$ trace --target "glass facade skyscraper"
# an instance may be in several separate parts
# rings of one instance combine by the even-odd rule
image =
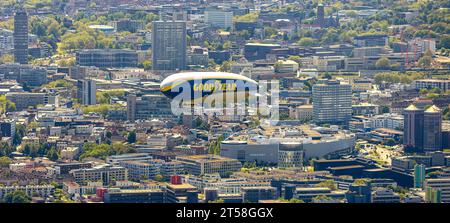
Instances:
[[[13,35],[14,41],[14,60],[16,63],[23,64],[28,64],[28,16],[27,12],[23,9],[20,9],[15,13],[14,18],[14,31]]]
[[[442,115],[441,110],[437,107],[433,105],[424,111],[424,149],[425,152],[430,151],[438,151],[442,149]]]
[[[415,105],[412,104],[403,110],[404,118],[404,131],[403,142],[404,146],[409,148],[413,148],[420,152],[427,152],[438,151],[442,149],[442,114],[440,109],[434,105],[430,107],[425,110],[417,108]]]
[[[403,143],[405,147],[414,148],[418,150],[423,150],[423,123],[424,115],[423,117],[424,111],[416,107],[416,106],[412,104],[406,108],[403,112],[404,118],[404,134]]]

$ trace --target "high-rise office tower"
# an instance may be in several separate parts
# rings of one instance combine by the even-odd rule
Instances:
[[[152,53],[153,71],[165,71],[184,70],[186,67],[186,22],[182,21],[154,21],[152,27]]]
[[[426,172],[426,168],[425,165],[421,164],[416,164],[414,167],[414,187],[417,188],[423,188],[423,184],[425,179]]]
[[[96,104],[96,83],[94,80],[86,79],[84,80],[78,80],[77,84],[78,92],[77,91],[78,98],[80,103],[84,105],[92,105]]]
[[[233,12],[220,9],[216,8],[209,8],[204,11],[205,18],[205,22],[212,27],[225,29],[232,28],[233,26],[232,17],[233,19]]]
[[[320,124],[334,124],[347,125],[351,118],[352,112],[352,94],[351,85],[341,83],[335,80],[319,80],[321,81],[314,85],[312,89],[313,109],[313,119],[315,123]]]
[[[129,93],[127,99],[127,119],[130,121],[134,121],[136,116],[135,117],[136,111],[136,105],[137,97],[135,93]]]
[[[437,151],[442,149],[442,114],[441,109],[440,109],[434,105],[425,110],[424,115],[424,126],[423,130],[424,134],[423,133],[424,139],[423,141],[424,145],[424,150],[425,152],[430,151]]]
[[[14,58],[16,63],[25,64],[29,63],[28,62],[28,17],[27,13],[24,9],[20,9],[15,13],[14,18],[14,31],[13,35],[14,43]]]
[[[412,104],[406,108],[403,112],[404,118],[404,131],[403,142],[404,146],[410,148],[414,148],[418,150],[423,150],[424,117],[424,111],[416,107],[416,106]]]
[[[324,5],[322,4],[318,4],[317,9],[317,24],[321,26],[322,28],[325,24],[325,20],[324,16],[325,18]]]

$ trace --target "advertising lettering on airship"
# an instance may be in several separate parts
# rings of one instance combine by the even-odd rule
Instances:
[[[187,95],[192,99],[203,97],[218,93],[236,93],[249,92],[253,91],[256,92],[258,87],[258,83],[250,78],[237,74],[222,72],[188,72],[184,73],[180,73],[174,74],[164,79],[160,86],[160,89],[163,94],[172,99],[181,94]]]

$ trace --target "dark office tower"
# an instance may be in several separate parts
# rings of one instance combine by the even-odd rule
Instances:
[[[325,18],[324,5],[322,4],[318,4],[317,9],[317,24],[321,26],[322,28],[324,25],[325,21],[324,16]]]
[[[413,148],[422,151],[423,149],[423,142],[424,136],[423,138],[424,128],[424,111],[416,107],[416,106],[412,104],[406,108],[403,113],[404,117],[404,130],[403,143],[406,148]]]
[[[425,152],[432,151],[437,151],[442,149],[442,113],[440,109],[434,105],[425,110],[424,115],[424,129],[423,127],[424,135],[423,134],[424,138],[423,140],[424,144],[424,150]]]
[[[127,119],[130,121],[135,121],[136,107],[136,102],[137,98],[136,94],[132,93],[130,93],[127,98]]]
[[[20,9],[15,13],[14,18],[14,31],[13,35],[14,43],[14,54],[15,62],[18,63],[23,64],[27,64],[28,62],[28,17],[27,13],[24,9]]]
[[[184,70],[186,67],[186,22],[182,21],[154,21],[152,28],[152,53],[153,71],[167,71]]]

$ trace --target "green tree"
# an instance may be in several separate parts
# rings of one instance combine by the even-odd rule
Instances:
[[[390,61],[387,57],[383,57],[379,59],[378,59],[375,64],[375,67],[378,69],[386,69],[390,68]]]
[[[15,111],[16,107],[15,103],[7,99],[5,95],[0,95],[0,114],[7,112],[10,112]]]
[[[288,59],[289,60],[295,61],[295,62],[299,64],[300,67],[301,65],[301,57],[300,56],[292,55],[293,56],[289,56]]]
[[[146,60],[142,62],[142,65],[144,69],[144,70],[148,71],[146,70],[151,70],[152,68],[152,61],[148,60]]]
[[[231,65],[235,62],[231,61],[224,61],[221,65],[219,69],[220,71],[225,72],[230,71]]]
[[[112,143],[112,145],[107,144],[105,143],[97,145],[97,144],[90,142],[88,142],[83,145],[79,159],[82,160],[88,157],[103,159],[111,155],[117,155],[127,153],[132,153],[136,152],[136,150],[128,144],[119,142]]]
[[[276,34],[277,36],[277,30],[275,28],[269,27],[264,27],[264,33],[266,38],[273,38]]]
[[[24,191],[20,191],[18,190],[11,193],[6,194],[4,198],[4,202],[7,203],[30,203],[31,201],[31,197],[29,197]]]
[[[231,48],[232,44],[231,41],[225,41],[223,45],[223,49],[227,50]]]
[[[332,79],[332,75],[330,73],[326,72],[327,73],[323,74],[323,78],[328,79]]]
[[[27,156],[29,156],[31,153],[31,146],[27,144],[24,146],[24,149],[22,151],[23,154]]]
[[[13,55],[9,54],[5,54],[1,56],[0,57],[0,64],[2,64],[14,62],[14,59]]]
[[[133,129],[133,131],[129,132],[127,138],[128,143],[136,143],[136,133]]]
[[[288,202],[291,203],[305,203],[303,200],[295,198],[290,199]]]
[[[13,139],[13,144],[15,145],[19,145],[21,142],[24,135],[25,137],[26,130],[25,126],[21,124],[17,124],[19,125],[16,125],[15,133]]]
[[[387,139],[385,143],[385,145],[390,146],[396,145],[395,144],[395,140],[390,138],[391,139]]]
[[[327,181],[323,181],[317,184],[316,183],[316,187],[326,187],[330,189],[331,190],[336,190],[337,188],[336,183],[332,180],[325,180]]]
[[[420,88],[419,93],[422,95],[428,94],[428,89],[424,88],[422,89],[421,90]]]
[[[298,44],[301,46],[307,47],[310,47],[318,45],[318,41],[312,38],[308,37],[304,37],[302,38],[298,41]]]
[[[311,200],[316,201],[332,200],[331,199],[331,198],[327,196],[323,195],[319,195],[315,197]]]
[[[15,147],[14,149],[12,145],[11,147],[8,143],[4,142],[0,142],[0,156],[10,156],[11,153],[15,151]]]
[[[12,162],[10,158],[5,156],[1,156],[3,157],[0,157],[0,167],[8,167]]]
[[[235,21],[244,22],[254,22],[258,19],[259,15],[257,12],[251,12],[253,13],[249,13],[241,16],[237,16],[233,17],[234,22]]]
[[[154,179],[156,180],[154,181],[163,182],[163,178],[164,179],[162,175],[158,174],[157,174]]]
[[[441,37],[440,39],[439,46],[437,47],[441,48],[450,49],[450,35],[445,35]]]
[[[431,66],[432,60],[433,60],[431,56],[425,56],[421,57],[418,61],[418,66],[425,68],[427,68]]]
[[[48,157],[51,161],[55,161],[58,160],[59,156],[58,157],[58,153],[54,147],[50,147],[52,148],[49,150],[47,154],[47,159]]]
[[[150,179],[148,177],[148,175],[142,174],[141,174],[139,177],[140,180],[143,181]]]
[[[114,142],[111,146],[111,149],[114,155],[118,155],[128,153],[132,153],[136,152],[136,149],[131,146],[130,144],[118,142]]]
[[[92,105],[80,107],[84,114],[91,113],[91,112],[100,114],[106,117],[109,109],[110,110],[121,109],[122,107],[121,105],[117,104],[95,104],[97,105]]]
[[[43,87],[50,88],[72,88],[74,85],[70,82],[66,80],[62,79],[58,79],[60,80],[57,80],[50,82],[47,84],[43,85]]]
[[[332,28],[328,28],[326,33],[322,36],[321,41],[324,44],[330,44],[337,43],[339,40],[339,35],[336,29]]]

